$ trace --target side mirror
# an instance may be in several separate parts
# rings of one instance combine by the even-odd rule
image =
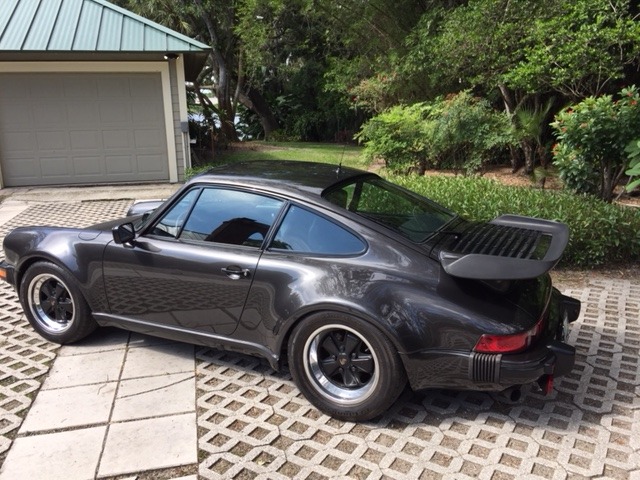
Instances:
[[[132,244],[136,236],[134,227],[132,223],[126,223],[117,226],[113,228],[112,232],[115,244]]]

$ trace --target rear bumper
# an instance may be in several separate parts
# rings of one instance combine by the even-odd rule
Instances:
[[[432,388],[447,388],[498,391],[514,386],[532,383],[546,376],[559,377],[566,375],[572,370],[575,362],[575,348],[565,343],[568,333],[568,324],[576,320],[580,311],[580,302],[572,298],[559,295],[559,317],[552,322],[553,331],[538,342],[536,346],[525,352],[514,354],[491,354],[456,351],[424,351],[402,356],[410,383],[414,390],[422,390]]]
[[[543,347],[522,355],[506,355],[497,361],[497,369],[498,375],[496,382],[497,386],[506,388],[511,386],[531,383],[536,381],[544,375],[551,375],[555,377],[562,377],[571,371],[575,362],[575,348],[557,340],[552,340]],[[482,378],[471,378],[472,381],[484,381]]]

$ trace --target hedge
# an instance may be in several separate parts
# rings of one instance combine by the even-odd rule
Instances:
[[[385,175],[389,180],[434,200],[469,220],[478,221],[487,221],[506,213],[556,220],[569,224],[571,235],[561,263],[564,267],[594,267],[602,265],[636,261],[640,260],[640,209],[609,204],[590,196],[532,188],[505,186],[493,180],[470,176],[415,176]]]

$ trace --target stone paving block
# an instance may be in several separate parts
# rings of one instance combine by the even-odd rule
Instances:
[[[127,346],[127,342],[130,335],[130,332],[116,328],[108,327],[104,327],[96,330],[89,336],[82,340],[71,345],[66,345],[60,348],[58,352],[58,356],[65,356],[80,355],[90,353],[105,352],[111,350],[123,349]]]
[[[159,337],[150,336],[150,335],[141,334],[134,332],[130,332],[129,347],[149,347],[177,343],[173,340],[167,339]]]
[[[23,202],[7,201],[2,201],[2,208],[0,212],[0,226],[8,222],[29,208],[29,206]]]
[[[15,292],[8,284],[0,282],[0,400],[0,459],[0,464],[4,461],[8,450],[25,416],[25,410],[29,408],[34,398],[34,392],[38,391],[50,368],[60,346],[45,340],[36,333],[26,320]],[[0,226],[0,242],[9,231],[15,227],[29,225],[75,226],[81,227],[123,216],[131,202],[127,201],[97,201],[61,204],[31,205],[8,222]],[[0,248],[0,258],[4,258],[4,253]]]
[[[563,291],[584,302],[580,319],[572,325],[569,340],[577,349],[576,367],[569,375],[556,381],[554,393],[546,397],[532,390],[525,390],[521,402],[509,402],[494,394],[437,390],[417,395],[407,390],[389,412],[375,420],[361,425],[337,421],[319,413],[299,394],[286,370],[275,373],[264,360],[208,349],[197,349],[197,384],[199,468],[200,478],[257,478],[270,479],[307,478],[409,479],[413,478],[556,479],[602,478],[640,480],[640,284],[628,281],[591,279],[587,286]],[[0,463],[22,419],[58,351],[57,364],[65,355],[82,356],[82,350],[62,349],[41,339],[25,321],[14,291],[0,283]],[[129,202],[86,202],[69,204],[41,205],[28,208],[0,230],[0,237],[14,226],[29,224],[72,225],[81,226],[121,216]],[[129,365],[129,379],[159,374],[173,362],[161,355],[143,367]],[[167,340],[131,334],[126,353],[136,359],[138,346],[168,346]],[[121,447],[126,454],[132,449],[125,435],[135,437],[140,421],[113,424],[112,429],[122,437]],[[14,445],[33,438],[20,435]],[[116,448],[107,453],[117,458]],[[159,463],[149,469],[164,468]],[[155,436],[167,437],[164,431]],[[11,478],[34,478],[20,475]]]
[[[262,360],[205,348],[197,349],[198,426],[201,432],[199,473],[202,478],[349,478],[378,479],[382,477],[403,479],[446,478],[519,479],[523,478],[560,480],[586,478],[628,479],[637,476],[640,417],[638,390],[640,383],[640,358],[637,353],[640,345],[640,286],[626,281],[593,281],[588,288],[565,292],[583,300],[583,309],[580,319],[571,326],[570,340],[577,348],[576,366],[568,376],[557,380],[553,392],[546,397],[531,387],[524,388],[522,401],[512,402],[497,394],[435,390],[422,393],[405,392],[391,410],[377,420],[361,424],[337,421],[319,413],[299,394],[287,371],[276,373]]]
[[[99,469],[99,476],[113,476],[136,472],[194,464],[198,461],[197,452],[196,417],[194,412],[189,414],[177,415],[113,424],[110,426],[104,451]]]
[[[26,479],[33,480],[89,480],[95,478],[95,471],[102,447],[106,427],[95,427],[91,428],[18,438],[14,443],[0,471],[0,480],[9,480]]]
[[[43,390],[39,393],[26,418],[20,430],[20,434],[33,432],[92,425],[103,424],[108,421],[116,389],[116,381],[104,384],[95,384],[49,390]]]
[[[97,384],[118,380],[125,354],[125,349],[123,349],[77,355],[58,357],[52,368],[48,377],[44,382],[43,389],[51,389],[82,385]]]
[[[183,373],[124,380],[120,383],[112,417],[113,422],[128,420],[139,419],[148,417],[191,412],[195,411],[195,377],[192,372]]]
[[[157,375],[162,375],[185,372],[194,372],[194,349],[193,345],[181,343],[171,343],[145,347],[130,348],[128,351],[122,375],[122,379],[126,379]]]

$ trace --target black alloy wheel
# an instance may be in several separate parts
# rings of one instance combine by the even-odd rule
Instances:
[[[308,317],[299,324],[290,337],[288,354],[291,373],[298,387],[309,401],[322,411],[334,417],[354,421],[368,420],[379,415],[388,409],[401,393],[406,383],[406,375],[393,344],[375,327],[359,318],[328,312],[323,312]]]
[[[93,331],[97,326],[87,303],[70,274],[57,265],[47,262],[38,262],[29,267],[21,282],[19,295],[27,318],[35,330],[46,339],[61,344],[74,342],[83,338]]]

